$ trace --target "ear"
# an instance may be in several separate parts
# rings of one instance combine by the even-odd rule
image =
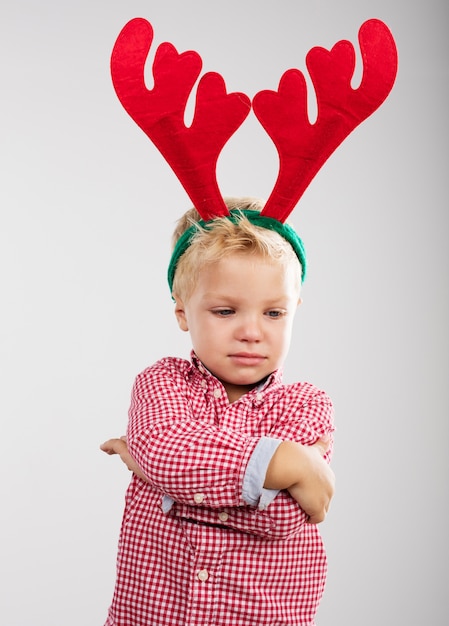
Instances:
[[[184,305],[181,299],[177,296],[173,295],[175,302],[175,315],[180,329],[184,331],[188,331],[188,325]]]

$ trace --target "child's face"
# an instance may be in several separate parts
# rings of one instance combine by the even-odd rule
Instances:
[[[235,253],[200,271],[196,286],[188,302],[184,303],[177,299],[176,314],[181,329],[190,332],[193,348],[197,356],[212,373],[223,383],[230,401],[234,401],[283,364],[289,348],[294,315],[300,301],[293,268],[283,266],[279,263],[257,256]]]

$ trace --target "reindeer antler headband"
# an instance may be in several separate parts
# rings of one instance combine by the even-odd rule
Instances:
[[[273,189],[261,213],[257,215],[259,225],[276,230],[291,243],[305,271],[305,255],[301,240],[285,222],[319,169],[347,136],[382,104],[393,87],[397,70],[397,52],[393,37],[386,25],[378,19],[370,19],[360,27],[359,40],[363,63],[363,74],[359,87],[353,90],[351,83],[355,67],[355,51],[350,41],[340,41],[329,51],[320,47],[312,48],[307,55],[306,62],[316,93],[318,119],[311,125],[307,111],[307,86],[303,75],[297,68],[286,71],[280,81],[278,91],[265,90],[256,94],[252,101],[243,93],[227,93],[222,75],[212,72],[207,73],[199,80],[194,116],[190,127],[185,126],[184,117],[187,101],[202,68],[202,60],[196,52],[190,51],[179,54],[171,43],[163,43],[158,47],[153,65],[154,87],[150,91],[145,86],[144,67],[153,39],[152,25],[144,19],[136,18],[127,23],[117,38],[111,57],[111,74],[117,95],[124,108],[157,147],[173,170],[199,213],[205,222],[221,217],[231,217],[218,187],[216,169],[218,158],[226,143],[243,122],[252,109],[274,143],[279,155],[279,174]],[[189,244],[188,235],[182,245],[175,248],[170,265],[169,282],[171,288],[177,262]],[[252,222],[254,216],[249,212],[247,216]]]

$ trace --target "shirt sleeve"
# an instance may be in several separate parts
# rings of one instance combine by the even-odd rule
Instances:
[[[288,387],[284,397],[276,408],[280,416],[270,431],[270,437],[282,441],[289,440],[305,445],[313,445],[320,437],[328,437],[330,441],[330,447],[324,458],[329,464],[332,454],[334,426],[332,402],[326,393],[307,383],[297,383]],[[266,511],[270,518],[272,525],[269,533],[272,538],[284,539],[298,532],[308,522],[308,517],[286,490],[282,490],[271,502]]]
[[[258,506],[259,510],[264,510],[268,507],[278,494],[279,490],[263,488],[268,467],[271,460],[282,440],[266,437],[262,437],[257,444],[249,460],[244,476],[242,494],[243,498],[247,504],[254,506]]]
[[[244,477],[243,482],[242,496],[246,503],[253,506],[257,506],[259,510],[264,510],[268,507],[278,494],[280,490],[272,489],[267,489],[263,487],[267,470],[272,457],[280,444],[281,440],[264,437],[258,443],[253,453],[250,458]],[[170,496],[164,495],[162,501],[162,509],[164,513],[168,513],[172,508],[175,502]]]
[[[247,504],[242,495],[243,480],[248,463],[260,438],[222,428],[202,418],[201,407],[195,407],[188,396],[187,381],[162,366],[154,366],[137,377],[133,389],[130,409],[127,442],[129,451],[142,470],[151,486],[161,492],[165,509],[170,509],[170,501],[184,504],[216,508],[226,506],[243,506]]]

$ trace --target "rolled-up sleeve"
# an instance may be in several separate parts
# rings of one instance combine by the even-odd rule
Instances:
[[[127,436],[128,449],[146,476],[149,483],[164,495],[163,510],[170,510],[172,501],[195,506],[199,504],[215,508],[226,506],[242,506],[247,504],[242,495],[243,480],[248,463],[260,438],[229,429],[222,429],[206,416],[199,395],[196,404],[192,405],[186,382],[181,377],[173,378],[165,368],[159,365],[154,367],[137,377],[133,390]]]

